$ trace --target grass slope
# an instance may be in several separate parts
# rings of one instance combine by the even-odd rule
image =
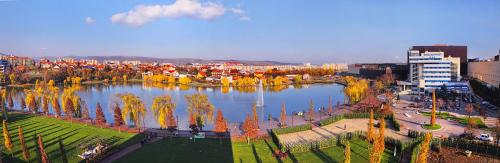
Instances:
[[[53,118],[14,113],[9,113],[8,129],[14,147],[13,150],[14,158],[10,157],[11,153],[4,148],[3,152],[4,154],[3,161],[11,163],[20,162],[24,162],[18,136],[18,126],[22,127],[26,143],[30,151],[31,161],[29,162],[36,162],[35,142],[33,140],[34,133],[42,135],[45,147],[45,150],[51,162],[62,162],[62,160],[59,149],[58,140],[59,136],[63,141],[69,162],[80,162],[81,160],[77,155],[82,153],[78,145],[82,142],[94,137],[98,137],[115,142],[111,145],[115,148],[126,146],[126,143],[132,143],[140,141],[142,138],[138,135],[129,133],[119,132],[109,129],[102,129],[97,127],[84,125],[77,123],[73,123],[66,121]],[[3,135],[0,139],[2,146],[4,142]]]
[[[254,141],[249,145],[245,142],[232,142],[228,140],[210,139],[197,139],[195,142],[187,138],[174,138],[163,140],[155,143],[146,145],[142,148],[122,158],[116,162],[124,163],[145,162],[159,163],[160,162],[216,162],[220,163],[231,162],[244,162],[242,163],[267,162],[343,162],[344,156],[344,147],[340,146],[327,148],[316,151],[298,153],[294,153],[283,161],[279,160],[273,156],[273,151],[278,148],[272,141],[267,139]],[[367,142],[359,140],[351,141],[351,162],[368,162],[368,157]],[[384,158],[382,162],[397,162],[397,158],[393,158],[391,150],[386,150],[384,154]]]
[[[448,119],[456,121],[464,125],[468,125],[468,118],[464,118],[458,117],[451,115],[450,114],[446,112],[442,112],[442,113],[437,112],[436,115],[437,118],[444,119]],[[477,127],[482,128],[487,128],[487,127],[481,119],[476,117],[471,117],[471,120],[474,121],[477,126]],[[422,115],[427,116],[431,116],[431,113],[429,112],[422,112]]]

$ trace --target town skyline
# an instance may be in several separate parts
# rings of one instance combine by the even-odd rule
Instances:
[[[143,56],[163,58],[188,58],[232,60],[267,60],[292,63],[300,63],[309,62],[317,64],[328,63],[402,63],[407,61],[404,55],[410,46],[442,44],[468,46],[469,58],[487,58],[497,53],[500,40],[498,28],[500,24],[496,22],[500,17],[500,12],[495,8],[499,2],[491,1],[452,3],[452,1],[426,2],[389,2],[373,3],[369,2],[321,1],[314,4],[299,1],[286,3],[280,2],[271,2],[261,3],[257,1],[248,2],[216,1],[207,0],[201,1],[171,0],[169,1],[151,1],[145,2],[131,1],[118,4],[114,1],[103,2],[93,1],[56,2],[10,1],[0,1],[0,19],[4,25],[0,33],[0,53],[31,57],[50,56]],[[144,14],[151,10],[152,14]]]

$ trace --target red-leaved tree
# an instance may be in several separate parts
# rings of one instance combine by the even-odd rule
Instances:
[[[106,120],[101,106],[100,103],[97,103],[96,110],[96,123],[99,125],[105,124],[106,122]]]

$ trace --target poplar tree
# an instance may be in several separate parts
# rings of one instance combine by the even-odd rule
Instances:
[[[43,142],[42,137],[41,135],[38,135],[38,146],[41,158],[41,162],[44,163],[50,163],[49,159],[45,151]]]
[[[420,151],[417,158],[417,163],[426,163],[427,161],[428,154],[430,146],[430,142],[432,138],[432,137],[431,133],[426,133],[424,139],[421,144],[420,149]]]
[[[282,105],[280,120],[281,126],[282,127],[283,127],[287,126],[286,121],[287,116],[286,113],[286,107],[284,102]]]
[[[8,129],[7,122],[6,120],[3,120],[3,131],[4,141],[4,145],[6,148],[7,149],[11,152],[12,152],[13,145],[10,137]]]
[[[350,145],[349,141],[346,141],[344,153],[345,159],[344,158],[344,163],[350,163],[351,157],[350,158],[351,154]]]
[[[435,125],[436,121],[436,94],[434,89],[432,92],[432,107],[431,116],[430,125],[433,126]]]
[[[23,155],[24,160],[29,162],[30,156],[30,154],[25,141],[22,128],[19,125],[18,130],[18,134],[20,145],[22,149]]]

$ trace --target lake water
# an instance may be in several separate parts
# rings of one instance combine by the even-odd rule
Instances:
[[[189,117],[184,96],[196,93],[202,93],[208,95],[210,102],[215,106],[214,115],[217,109],[221,109],[226,119],[230,122],[242,122],[247,114],[251,114],[252,110],[252,105],[258,98],[256,88],[225,88],[217,87],[213,88],[201,87],[181,87],[172,85],[168,86],[160,85],[126,84],[128,85],[85,85],[76,93],[87,103],[91,117],[95,117],[95,107],[98,102],[101,104],[108,123],[113,123],[113,113],[112,106],[118,99],[116,95],[123,93],[132,93],[140,97],[146,106],[147,114],[144,120],[146,127],[159,127],[150,109],[152,101],[157,96],[168,94],[172,97],[176,105],[175,113],[179,119],[179,127],[182,129],[187,129]],[[309,107],[309,99],[313,100],[316,111],[322,106],[326,107],[328,104],[328,97],[332,96],[332,104],[335,106],[337,102],[343,103],[345,96],[343,92],[343,86],[338,84],[310,84],[312,85],[291,86],[276,88],[264,88],[264,107],[257,109],[261,121],[270,115],[273,117],[280,117],[281,105],[285,102],[287,114],[294,112],[306,111]],[[22,91],[18,91],[14,96],[14,109],[19,109],[19,98],[24,97]],[[211,126],[210,121],[206,127]]]

